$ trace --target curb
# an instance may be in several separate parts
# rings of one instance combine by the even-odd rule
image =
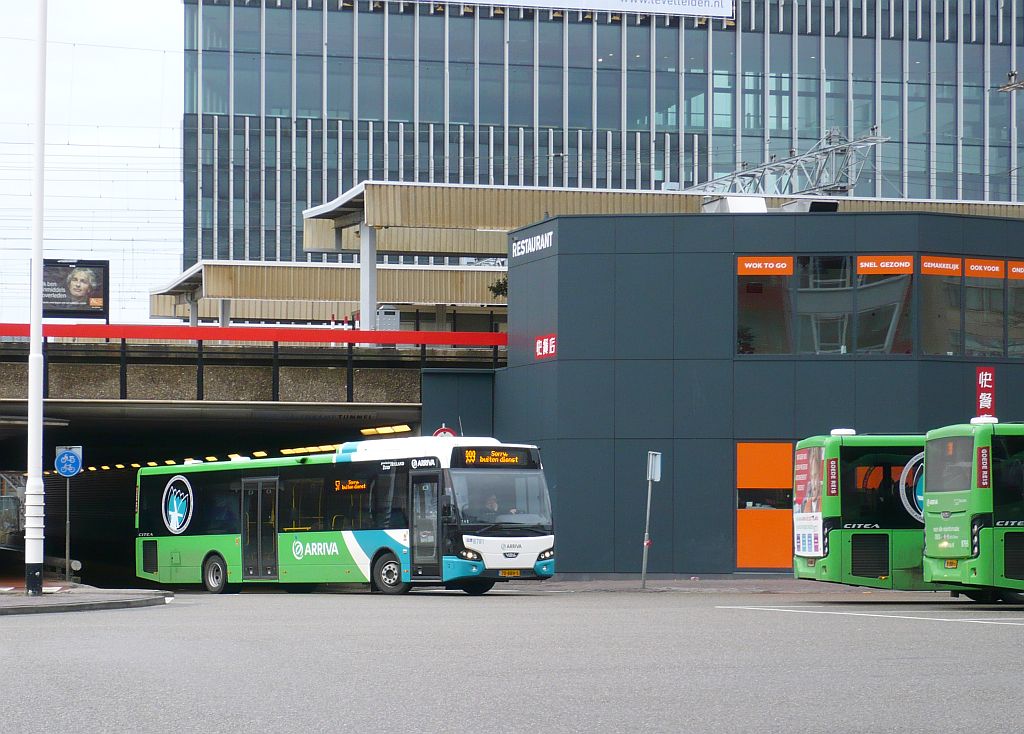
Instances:
[[[174,597],[173,592],[161,592],[150,597],[119,599],[57,602],[49,601],[37,604],[33,602],[6,606],[0,605],[0,616],[28,614],[53,613],[138,608],[163,605],[170,603]]]

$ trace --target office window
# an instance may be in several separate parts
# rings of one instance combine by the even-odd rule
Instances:
[[[846,354],[851,351],[853,343],[853,299],[851,258],[843,256],[806,256],[797,258],[797,269],[798,281],[796,303],[799,326],[799,352],[813,354]]]

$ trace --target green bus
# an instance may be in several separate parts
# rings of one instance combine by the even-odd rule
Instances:
[[[1000,423],[994,418],[973,418],[970,424],[953,425],[929,431],[926,437],[925,533],[924,576],[926,580],[962,589],[970,597],[970,587],[982,587],[992,601],[997,598],[1014,603],[1024,603],[1024,424]]]
[[[285,583],[291,589],[306,589],[317,583],[367,583],[383,593],[405,593],[413,584],[440,586],[481,595],[503,581],[551,578],[555,569],[553,529],[549,496],[536,446],[503,444],[492,438],[418,437],[343,443],[331,454],[142,468],[136,485],[136,576],[166,584],[203,584],[209,592],[219,593],[247,584]]]
[[[929,590],[938,588],[925,582],[922,569],[924,536],[923,507],[924,435],[858,435],[850,429],[834,429],[831,434],[809,437],[797,443],[794,464],[794,577],[874,588],[904,590]]]

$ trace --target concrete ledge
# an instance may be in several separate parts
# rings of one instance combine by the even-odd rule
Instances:
[[[77,587],[36,597],[25,596],[23,592],[12,592],[0,594],[0,616],[10,615],[136,608],[167,605],[175,598],[173,592],[134,590],[107,590]]]

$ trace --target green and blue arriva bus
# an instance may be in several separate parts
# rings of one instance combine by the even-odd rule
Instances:
[[[827,436],[814,436],[797,442],[794,465],[794,574],[796,578],[876,588],[907,590],[943,588],[924,583],[922,564],[924,537],[923,501],[924,469],[924,435],[857,435],[851,429],[837,429]]]
[[[555,572],[554,537],[550,502],[538,449],[534,446],[502,444],[494,438],[416,437],[343,443],[334,454],[204,463],[140,469],[136,489],[136,576],[164,584],[200,583],[215,594],[247,584],[286,583],[302,589],[318,583],[367,583],[383,593],[403,593],[415,584],[442,586],[475,594],[485,593],[500,581],[550,578]]]
[[[1024,424],[1000,423],[994,418],[973,418],[970,424],[953,425],[929,431],[926,436],[925,535],[924,579],[960,588],[969,597],[971,587],[983,587],[994,601],[997,597],[1013,603],[1024,603]]]

